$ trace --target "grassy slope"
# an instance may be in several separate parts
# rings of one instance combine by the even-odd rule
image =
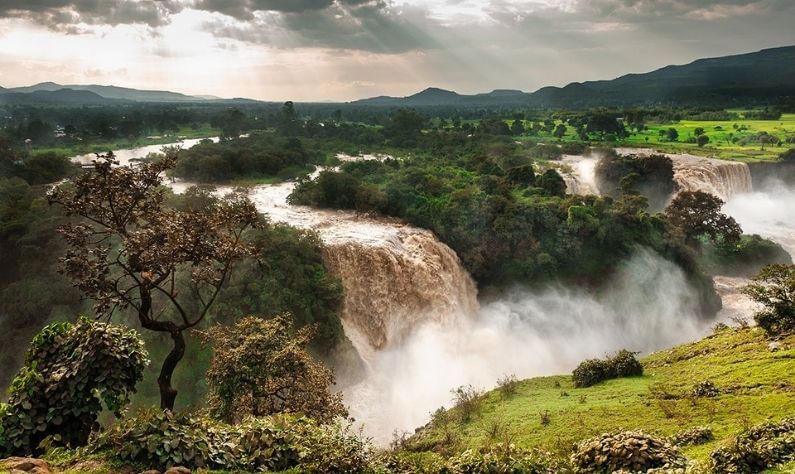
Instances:
[[[490,442],[509,440],[520,446],[542,448],[562,455],[568,453],[573,442],[607,431],[640,428],[666,437],[693,426],[709,426],[713,431],[717,440],[700,446],[683,448],[683,453],[692,459],[704,460],[721,441],[737,434],[748,426],[769,420],[776,420],[795,413],[795,336],[791,336],[780,343],[788,349],[772,353],[760,330],[753,329],[723,331],[700,341],[649,355],[642,360],[645,370],[643,377],[612,380],[587,388],[574,389],[570,376],[541,377],[521,381],[516,394],[506,397],[498,389],[485,394],[481,410],[467,422],[451,421],[447,429],[457,440],[452,450],[481,446]],[[444,448],[444,429],[432,424],[421,431],[409,442],[414,449],[425,449],[435,446]],[[693,385],[708,378],[725,393],[715,398],[694,399],[688,395]],[[549,411],[549,424],[541,424],[541,413]],[[674,400],[660,400],[660,393],[674,395]]]

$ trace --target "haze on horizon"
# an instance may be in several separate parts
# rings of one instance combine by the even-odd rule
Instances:
[[[795,16],[795,2],[788,0],[229,0],[0,0],[0,86],[13,87],[43,82],[107,84],[145,89],[164,89],[187,93],[272,100],[341,101],[381,95],[405,96],[432,85],[468,94],[506,88],[533,91],[540,87],[594,79],[609,79],[631,72],[645,72],[670,64],[681,64],[703,57],[728,55],[793,44],[792,21]]]

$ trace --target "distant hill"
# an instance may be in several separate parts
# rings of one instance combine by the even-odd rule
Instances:
[[[486,94],[462,95],[452,91],[430,88],[417,94],[400,98],[383,96],[351,102],[356,105],[391,106],[456,106],[460,107],[475,106],[523,105],[531,107],[591,107],[595,106],[705,104],[728,105],[795,97],[795,45],[750,53],[716,58],[701,59],[685,65],[671,65],[648,73],[630,74],[611,80],[607,80],[570,83],[564,87],[544,87],[533,93],[527,93],[516,90],[496,90]]]
[[[155,90],[141,90],[129,88],[113,86],[95,85],[63,85],[52,82],[44,82],[35,85],[23,87],[19,87],[7,89],[9,92],[28,93],[42,91],[54,91],[65,89],[88,91],[105,98],[141,102],[191,102],[211,100],[204,97],[196,96],[191,96],[175,92]]]
[[[100,105],[118,103],[122,101],[103,97],[93,92],[84,90],[64,89],[59,89],[54,91],[44,90],[39,90],[25,93],[21,92],[12,92],[8,89],[0,90],[0,104],[5,105],[34,104],[39,104]]]

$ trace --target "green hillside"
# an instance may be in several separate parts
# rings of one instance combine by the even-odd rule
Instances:
[[[770,342],[759,329],[724,329],[702,340],[650,355],[642,359],[645,376],[606,381],[588,388],[574,388],[570,376],[539,377],[520,381],[514,395],[506,395],[499,389],[486,393],[468,422],[460,422],[460,408],[434,417],[435,421],[420,430],[406,442],[406,449],[413,451],[433,451],[449,453],[506,441],[521,447],[536,447],[566,457],[575,442],[609,431],[624,429],[641,429],[652,434],[668,437],[693,427],[709,427],[716,439],[698,446],[684,446],[681,452],[690,459],[704,462],[712,450],[749,427],[767,421],[776,421],[795,412],[795,335],[776,342],[778,349],[771,352]],[[694,384],[710,380],[721,391],[716,397],[696,397],[692,395]],[[795,463],[773,472],[795,472]]]

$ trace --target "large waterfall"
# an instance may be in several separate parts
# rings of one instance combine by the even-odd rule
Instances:
[[[370,217],[350,211],[326,210],[287,204],[287,198],[296,184],[289,182],[276,185],[265,185],[252,188],[247,193],[259,210],[275,222],[287,223],[295,227],[316,230],[324,243],[324,260],[330,271],[342,280],[345,291],[342,319],[346,334],[366,363],[374,351],[382,350],[400,342],[414,327],[425,321],[452,324],[458,319],[471,317],[478,309],[476,286],[453,250],[438,240],[430,231],[413,227],[392,219]],[[187,183],[176,183],[177,190],[185,187]]]

